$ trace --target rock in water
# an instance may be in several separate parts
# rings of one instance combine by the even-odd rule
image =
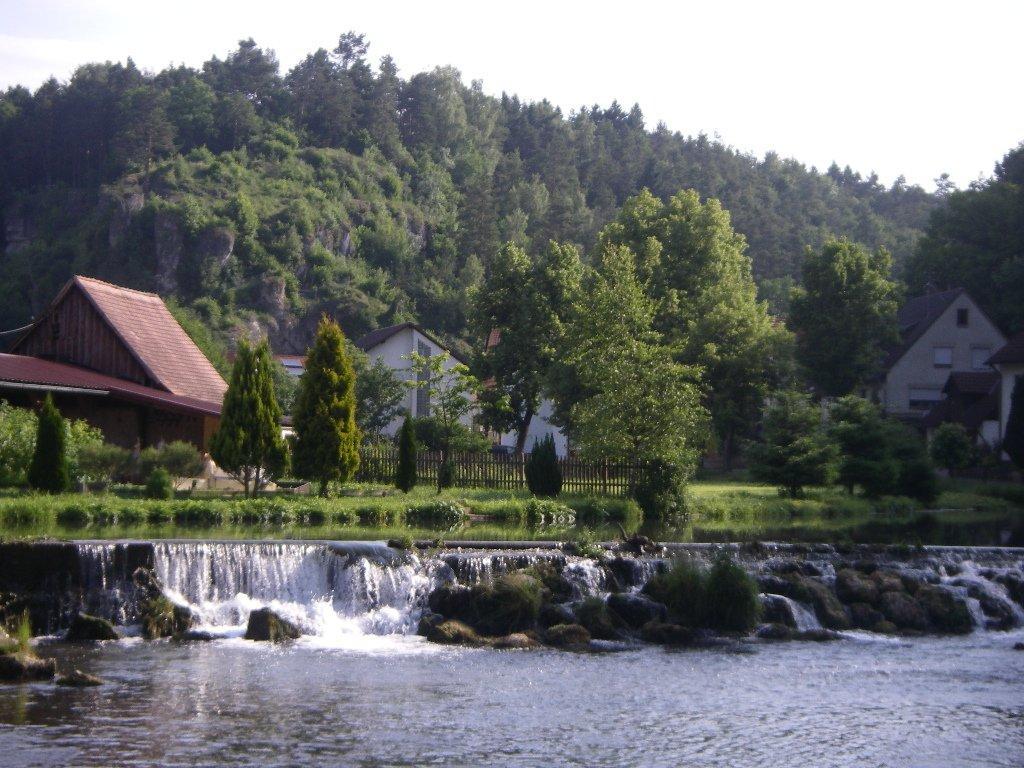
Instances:
[[[969,610],[963,601],[957,598],[947,590],[937,586],[929,585],[921,585],[915,594],[915,598],[925,610],[932,624],[941,631],[957,634],[967,634],[973,630],[973,621]]]
[[[677,624],[668,623],[658,620],[651,620],[641,627],[641,638],[646,642],[664,645],[678,646],[691,644],[693,640],[693,632],[689,629]]]
[[[589,644],[591,636],[587,629],[578,624],[559,624],[549,628],[545,634],[545,640],[549,645],[557,647],[563,647],[584,646]]]
[[[499,638],[494,641],[493,647],[497,649],[528,649],[538,647],[539,643],[527,634],[523,633],[514,633]]]
[[[665,622],[667,615],[667,610],[664,604],[657,602],[642,594],[616,593],[609,596],[607,602],[608,609],[619,617],[629,628],[638,629],[652,621]]]
[[[71,642],[116,640],[120,637],[112,623],[102,618],[78,612],[74,618],[65,636],[65,640]]]
[[[160,596],[154,599],[147,600],[142,607],[142,632],[145,639],[152,640],[184,633],[188,631],[196,622],[196,617],[192,610],[186,606],[177,605],[161,594]]]
[[[789,640],[793,639],[795,633],[793,629],[783,623],[777,622],[771,622],[766,624],[761,625],[756,632],[756,637],[767,640]]]
[[[70,674],[59,676],[55,681],[57,685],[69,687],[91,687],[103,685],[104,681],[98,677],[85,673],[75,668]]]
[[[477,646],[486,644],[483,638],[479,636],[475,630],[458,620],[448,620],[429,628],[427,639],[434,643]]]
[[[267,641],[277,643],[300,638],[301,632],[299,627],[268,608],[260,608],[250,613],[244,638],[248,640],[259,641]]]
[[[918,631],[925,631],[929,629],[928,615],[917,600],[904,593],[892,591],[883,593],[880,600],[879,607],[886,618],[900,629],[906,629]]]
[[[30,652],[17,652],[8,654],[0,655],[0,681],[15,682],[22,682],[52,679],[56,673],[56,663],[54,659],[41,659]]]

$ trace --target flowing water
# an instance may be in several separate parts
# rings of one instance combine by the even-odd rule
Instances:
[[[852,631],[833,643],[743,641],[712,648],[676,650],[625,645],[603,653],[478,650],[431,645],[413,633],[430,586],[455,578],[469,582],[546,559],[559,562],[577,597],[605,592],[610,577],[635,590],[660,566],[657,558],[622,559],[613,572],[557,551],[453,552],[416,556],[371,543],[159,542],[143,550],[171,598],[190,605],[199,615],[201,627],[219,638],[207,643],[146,642],[136,637],[87,647],[42,640],[38,651],[107,680],[102,688],[62,689],[47,683],[0,687],[0,766],[244,765],[771,766],[1024,766],[1024,652],[1012,650],[1024,637],[1024,616],[1005,588],[1006,575],[1024,575],[1021,550],[932,549],[892,564],[903,572],[923,574],[963,597],[974,612],[977,630],[965,637],[897,639]],[[127,624],[136,616],[128,581],[131,559],[120,544],[78,543],[82,583],[88,604]],[[790,548],[735,550],[737,560],[756,573],[783,571],[794,563],[829,580],[841,556],[829,547],[792,552]],[[242,640],[249,611],[268,604],[300,625],[304,637],[285,647]],[[784,606],[799,630],[819,626],[811,608],[778,595],[763,596]],[[715,548],[687,547],[688,557],[708,561]],[[994,616],[1010,629],[995,632]]]

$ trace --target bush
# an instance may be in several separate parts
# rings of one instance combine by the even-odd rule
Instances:
[[[528,528],[534,528],[543,524],[555,524],[568,525],[574,518],[574,512],[570,507],[551,500],[546,500],[530,498],[522,509],[522,521]]]
[[[741,632],[748,632],[756,626],[760,611],[760,604],[757,584],[746,572],[743,568],[737,565],[727,555],[722,555],[716,561],[707,576],[704,589],[704,607],[702,612],[707,626],[720,631]]]
[[[668,571],[654,575],[643,588],[643,592],[654,600],[665,604],[672,619],[684,626],[695,628],[703,627],[705,618],[705,582],[704,575],[700,569],[688,560],[678,560]]]
[[[441,489],[452,487],[456,481],[456,467],[453,461],[447,459],[440,464],[438,471],[438,488]]]
[[[70,470],[67,455],[67,434],[64,420],[55,406],[51,395],[47,395],[38,417],[35,447],[31,463],[28,469],[28,481],[33,488],[51,493],[60,493],[69,490],[71,486]]]
[[[957,423],[942,423],[935,431],[930,444],[930,455],[935,464],[952,472],[966,468],[972,463],[975,455],[974,448],[963,426]]]
[[[19,485],[26,482],[26,474],[32,458],[37,428],[37,418],[35,413],[27,409],[13,407],[4,401],[0,401],[0,486]]]
[[[409,524],[430,527],[441,527],[448,528],[461,523],[467,518],[468,514],[467,510],[456,502],[447,500],[440,500],[407,508],[405,518]]]
[[[447,433],[449,449],[454,451],[485,452],[489,450],[491,446],[490,441],[483,435],[458,422],[448,431],[443,424],[434,417],[418,417],[413,420],[416,440],[418,445],[429,451],[441,451],[445,445],[445,438]]]
[[[755,480],[779,486],[793,499],[802,495],[804,487],[830,484],[834,474],[835,446],[828,441],[821,424],[821,412],[805,394],[793,392],[781,392],[776,395],[775,401],[765,412],[761,442],[753,444],[747,452],[751,475]]]
[[[78,471],[81,477],[88,482],[108,483],[116,479],[121,479],[130,473],[132,458],[130,451],[119,446],[107,443],[96,443],[83,446],[78,455]]]
[[[538,617],[542,600],[542,584],[536,579],[524,573],[513,573],[501,576],[491,581],[474,586],[472,597],[475,616],[474,627],[484,633],[501,635],[532,628],[535,624]]]
[[[155,499],[173,499],[174,495],[174,490],[172,480],[170,474],[164,468],[158,467],[151,471],[147,479],[145,486],[145,492],[146,498]]]
[[[173,505],[170,511],[170,518],[175,524],[185,526],[213,526],[222,522],[222,516],[218,506],[214,502],[198,501],[189,501],[184,503]],[[155,472],[167,472],[159,469]]]
[[[541,441],[535,441],[533,449],[526,460],[525,469],[526,482],[531,493],[536,496],[543,497],[555,497],[561,492],[563,479],[555,447],[553,436],[549,433]]]
[[[170,475],[177,478],[194,477],[201,473],[203,466],[202,458],[194,445],[184,441],[174,441],[159,448],[157,459],[160,466],[167,470]]]
[[[603,498],[587,497],[580,500],[574,500],[567,503],[574,510],[577,524],[593,527],[599,526],[614,522],[622,523],[624,527],[639,526],[643,519],[643,513],[635,500],[623,498]]]
[[[685,507],[685,499],[684,495],[686,475],[679,465],[663,459],[655,458],[644,463],[640,469],[634,483],[632,495],[645,514],[663,520],[668,519],[684,511]]]

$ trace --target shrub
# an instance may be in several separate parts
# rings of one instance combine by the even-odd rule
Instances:
[[[87,526],[91,521],[91,515],[84,505],[77,503],[73,503],[65,506],[56,512],[56,520],[61,525],[70,528],[79,528]]]
[[[473,607],[476,619],[473,623],[476,629],[487,634],[505,634],[532,628],[538,617],[542,600],[542,584],[536,579],[524,573],[511,573],[473,587]]]
[[[416,485],[417,479],[416,457],[417,449],[415,431],[411,418],[407,416],[403,423],[399,434],[398,449],[398,464],[395,479],[395,486],[407,494]]]
[[[759,617],[760,607],[757,584],[742,567],[738,566],[726,555],[722,555],[717,560],[706,577],[704,589],[704,605],[702,613],[707,627],[721,631],[748,632],[756,626]]]
[[[410,507],[405,511],[405,518],[408,523],[428,527],[442,527],[447,528],[462,523],[468,515],[467,510],[456,502],[448,500],[440,500]]]
[[[935,464],[952,472],[968,467],[973,461],[975,454],[974,448],[963,426],[957,423],[942,423],[935,431],[929,447],[931,457]]]
[[[169,515],[175,524],[185,526],[212,526],[222,522],[222,516],[215,502],[201,501],[189,501],[184,503],[173,505]]]
[[[167,470],[170,475],[177,478],[197,476],[202,471],[203,465],[202,458],[194,445],[184,441],[174,441],[159,448],[157,455],[158,465]]]
[[[233,522],[251,525],[279,525],[288,521],[292,517],[289,509],[281,502],[269,499],[245,499],[231,504],[228,514]]]
[[[555,497],[561,492],[563,479],[557,455],[553,436],[549,433],[541,440],[534,443],[533,451],[529,454],[525,466],[526,482],[531,493],[540,497]]]
[[[132,460],[130,451],[119,446],[107,443],[97,443],[83,446],[78,455],[78,469],[80,476],[88,482],[95,482],[108,483],[115,479],[121,478],[129,474]]]
[[[416,440],[418,445],[429,451],[439,451],[443,449],[447,438],[448,448],[454,451],[483,452],[489,450],[491,446],[488,438],[458,422],[453,423],[449,431],[440,420],[435,417],[418,417],[413,420]]]
[[[573,510],[569,507],[554,501],[530,498],[522,509],[522,520],[529,528],[534,528],[542,524],[567,524],[574,519]]]
[[[653,599],[666,605],[670,615],[673,619],[684,626],[696,628],[704,626],[705,616],[705,578],[701,570],[688,560],[678,560],[668,571],[654,575],[643,588],[643,592]]]
[[[575,511],[576,524],[596,527],[613,522],[622,523],[626,528],[639,526],[643,519],[643,513],[635,500],[623,498],[603,498],[587,497],[580,500],[569,501],[569,506]]]
[[[13,407],[4,401],[0,401],[0,485],[18,485],[26,482],[26,474],[32,458],[37,428],[37,417],[35,413],[27,409]]]
[[[752,445],[747,454],[752,477],[758,481],[778,485],[792,498],[800,497],[805,486],[830,484],[833,478],[836,449],[827,439],[822,428],[820,411],[803,393],[781,392],[765,413],[761,442]]]
[[[67,435],[64,420],[55,406],[51,395],[47,395],[38,417],[35,447],[31,463],[28,469],[28,481],[33,488],[51,493],[60,493],[70,489],[71,482],[66,443]]]
[[[173,499],[174,491],[172,480],[170,475],[166,470],[161,467],[157,467],[150,472],[145,485],[145,494],[147,498],[154,499]]]
[[[685,507],[684,493],[686,474],[680,466],[672,462],[657,457],[643,463],[634,482],[632,495],[645,514],[664,520],[683,512]]]
[[[438,488],[441,489],[452,487],[456,481],[456,468],[454,462],[449,459],[445,459],[440,465],[438,469]]]

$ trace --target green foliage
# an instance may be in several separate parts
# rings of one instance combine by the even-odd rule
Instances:
[[[929,448],[931,457],[937,466],[953,471],[965,469],[973,462],[975,455],[975,450],[962,424],[949,422],[939,425],[932,436]]]
[[[970,188],[944,195],[942,205],[933,211],[924,234],[907,266],[906,276],[912,292],[923,293],[930,288],[951,289],[963,287],[985,308],[999,327],[1010,332],[1024,330],[1024,225],[1024,205],[1021,198],[1024,187],[1024,144],[1018,144],[997,164],[993,178],[971,184]]]
[[[457,471],[455,463],[450,459],[444,458],[439,466],[437,483],[438,491],[455,486],[457,479]]]
[[[0,401],[0,486],[20,485],[26,481],[27,472],[33,455],[37,428],[37,417],[31,410],[12,407],[5,401]]]
[[[33,455],[27,473],[28,484],[35,489],[53,493],[59,493],[69,490],[71,486],[70,469],[67,454],[67,435],[65,422],[53,402],[52,396],[48,393],[38,416],[36,437]]]
[[[430,527],[449,528],[462,523],[468,518],[468,511],[461,505],[451,500],[440,500],[410,507],[405,512],[405,519],[410,524]]]
[[[412,419],[407,416],[404,421],[398,436],[398,465],[396,469],[395,486],[406,494],[417,484],[417,469],[416,464],[417,444]]]
[[[1002,448],[1018,468],[1024,470],[1024,376],[1016,376],[1010,402],[1010,411],[1007,419],[1004,438],[1002,444]]]
[[[533,449],[526,460],[525,469],[525,478],[530,492],[536,496],[547,497],[555,497],[561,492],[562,484],[562,475],[555,447],[553,436],[549,433],[539,441],[535,441]]]
[[[761,441],[752,445],[747,453],[751,476],[758,481],[778,485],[792,498],[800,497],[805,486],[828,485],[833,481],[836,457],[836,447],[829,441],[821,422],[821,411],[805,394],[794,392],[780,392],[775,395],[774,401],[765,414]]]
[[[313,346],[308,352],[306,365],[293,415],[296,438],[294,449],[295,473],[315,480],[319,483],[321,495],[327,496],[331,482],[348,482],[358,469],[360,436],[356,421],[355,373],[346,348],[344,336],[339,326],[325,316],[321,320]]]
[[[154,499],[172,499],[174,495],[174,491],[173,482],[171,476],[167,470],[161,467],[157,467],[151,472],[146,481],[145,488],[145,494],[147,498]]]
[[[119,446],[107,443],[93,443],[82,448],[78,457],[78,467],[80,476],[88,482],[108,483],[115,479],[119,479],[130,475],[132,467],[132,456],[130,451]]]
[[[404,413],[403,401],[406,395],[406,388],[389,367],[380,359],[374,360],[373,364],[368,363],[365,355],[353,347],[353,360],[356,379],[356,422],[365,440],[381,439],[383,430]]]
[[[203,467],[202,458],[194,445],[185,441],[174,441],[169,444],[165,444],[156,449],[153,459],[156,465],[165,469],[173,477],[194,477],[200,474]]]
[[[489,450],[491,446],[490,440],[485,436],[459,422],[455,422],[448,425],[443,424],[440,419],[434,416],[413,418],[414,433],[418,444],[428,451],[442,451],[446,445],[451,451],[481,452]]]
[[[802,271],[803,285],[794,291],[791,303],[790,323],[797,336],[796,355],[809,377],[825,395],[840,396],[848,394],[878,371],[886,345],[898,340],[896,320],[899,298],[898,286],[890,279],[892,264],[891,256],[883,248],[870,253],[863,247],[844,238],[827,242],[820,252],[807,248]]]
[[[680,559],[675,562],[667,572],[655,574],[643,588],[643,592],[653,599],[666,605],[672,619],[684,626],[696,628],[704,626],[706,605],[704,574],[696,565],[685,559]]]
[[[677,464],[657,457],[643,463],[634,482],[632,494],[645,515],[653,519],[667,520],[683,512],[685,507],[685,483],[687,475]]]
[[[722,631],[747,633],[756,626],[760,611],[759,590],[755,581],[744,569],[736,564],[726,555],[719,556],[707,575],[704,590],[704,620],[710,628]]]
[[[238,480],[243,486],[246,496],[256,493],[270,481],[285,471],[288,458],[286,445],[281,435],[280,423],[282,414],[275,396],[271,369],[273,364],[268,345],[265,340],[252,349],[244,339],[239,344],[238,353],[224,400],[220,425],[210,440],[210,454],[219,466]]]

